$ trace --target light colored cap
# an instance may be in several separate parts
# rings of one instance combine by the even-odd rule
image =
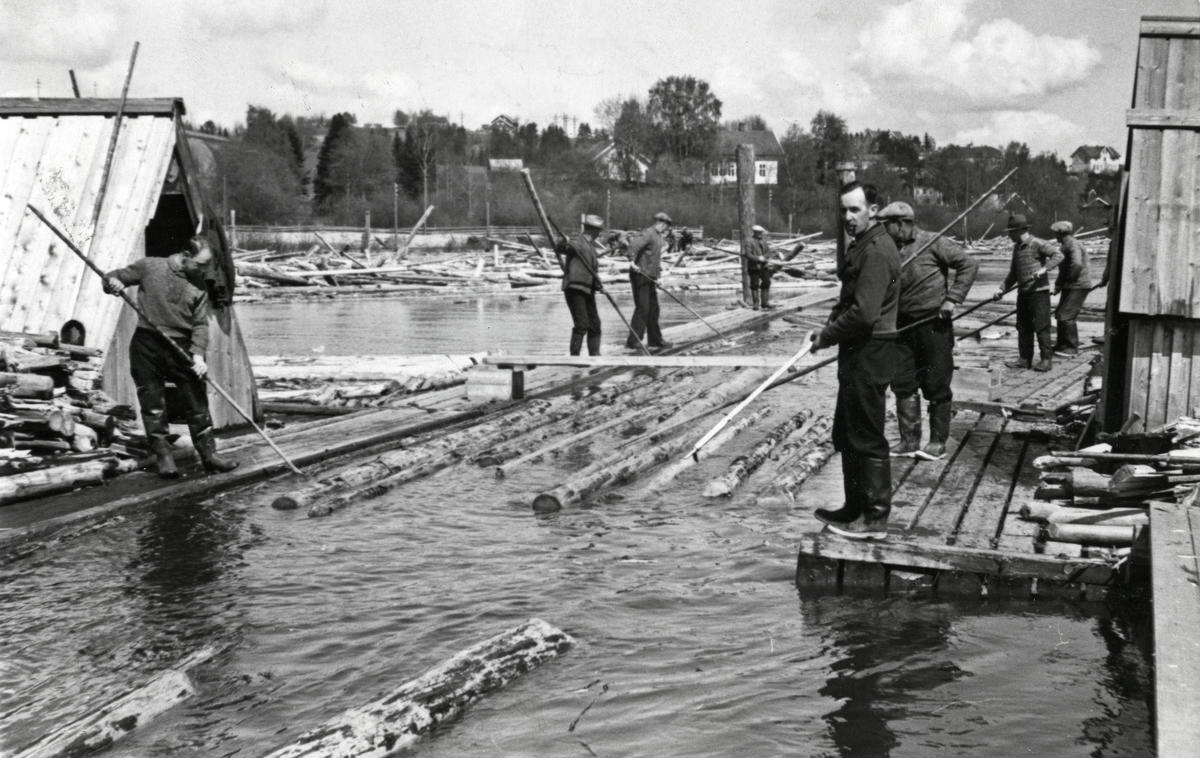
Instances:
[[[895,219],[912,221],[915,217],[913,209],[909,204],[902,202],[892,202],[886,206],[877,213],[877,219],[884,220]]]
[[[1057,234],[1073,234],[1073,225],[1070,221],[1061,220],[1053,223],[1050,227],[1051,231]]]
[[[664,212],[659,212],[653,217],[655,221],[661,221],[673,225],[672,219]]]
[[[594,214],[587,214],[584,218],[583,222],[584,226],[596,229],[603,229],[604,223],[600,217]]]
[[[756,224],[751,227],[751,231],[754,233],[761,234],[766,233],[766,229],[760,225]]]

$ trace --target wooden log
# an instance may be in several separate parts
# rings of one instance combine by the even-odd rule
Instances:
[[[1051,523],[1046,530],[1046,536],[1048,540],[1076,543],[1086,545],[1128,546],[1133,544],[1138,526],[1099,525],[1068,523]]]
[[[71,443],[72,449],[78,452],[88,452],[93,450],[98,446],[99,441],[97,432],[91,428],[83,424],[79,424],[74,427]]]
[[[115,469],[117,459],[108,457],[86,462],[53,467],[0,477],[0,505],[32,497],[69,491],[78,487],[101,483],[109,473]],[[67,451],[71,449],[69,443],[61,443]],[[23,443],[17,443],[17,448],[23,448]]]
[[[70,724],[43,738],[17,753],[13,758],[71,758],[105,750],[137,728],[144,726],[166,711],[192,697],[196,689],[187,673],[190,669],[211,659],[217,653],[213,648],[207,647],[186,658],[174,667],[160,673],[144,686],[108,702],[95,713]]]
[[[293,272],[286,272],[268,264],[259,264],[242,261],[235,261],[235,267],[238,274],[244,276],[250,276],[272,282],[287,285],[307,286],[312,283],[306,278],[299,277]],[[325,272],[315,272],[318,277],[325,276]],[[304,272],[308,274],[314,272]]]
[[[806,480],[825,465],[833,453],[833,445],[829,438],[832,422],[829,417],[824,416],[817,419],[803,435],[809,439],[811,446],[802,450],[790,461],[783,466],[784,473],[773,481],[756,495],[756,505],[791,505],[795,503],[797,494]]]
[[[639,491],[639,496],[647,496],[668,486],[679,474],[710,456],[748,427],[758,423],[773,410],[768,406],[764,406],[735,421],[720,432],[698,451],[696,456],[685,456],[666,465]]]
[[[76,421],[70,414],[59,408],[54,408],[47,413],[46,418],[46,422],[48,429],[60,437],[71,438],[75,435]]]
[[[48,399],[53,396],[54,384],[52,377],[36,374],[32,374],[8,372],[0,372],[0,387],[5,387],[12,396],[17,397],[40,398]]]
[[[1110,478],[1091,469],[1082,467],[1071,468],[1069,479],[1065,480],[1069,483],[1069,489],[1072,495],[1085,496],[1094,496],[1105,495],[1109,493]]]
[[[266,413],[300,415],[333,416],[344,415],[356,412],[359,409],[347,407],[337,407],[294,402],[274,402],[262,401],[259,406]]]
[[[728,496],[765,461],[774,449],[782,443],[784,439],[803,424],[811,415],[811,411],[807,410],[795,414],[768,432],[765,438],[756,445],[749,454],[739,457],[732,462],[725,474],[709,482],[703,491],[702,496],[708,498]]]
[[[345,758],[391,755],[410,746],[431,729],[460,715],[465,706],[538,666],[567,651],[575,642],[570,636],[536,617],[518,627],[483,641],[369,704],[349,710],[299,737],[291,744],[269,754],[268,758],[313,758],[331,756]]]
[[[1148,517],[1145,508],[1133,507],[1098,509],[1071,507],[1060,503],[1032,501],[1021,505],[1019,511],[1021,518],[1030,521],[1038,521],[1044,523],[1056,523],[1125,525],[1143,525],[1148,523]]]
[[[560,449],[573,445],[596,434],[611,428],[623,425],[647,416],[647,410],[639,408],[602,423],[591,426],[577,433],[558,437],[549,443],[519,457],[495,467],[494,474],[497,479],[502,479],[523,467],[528,463]]]

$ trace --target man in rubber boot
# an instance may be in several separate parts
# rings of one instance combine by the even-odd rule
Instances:
[[[892,383],[901,441],[891,451],[893,456],[913,456],[934,461],[944,456],[951,417],[954,336],[951,321],[957,305],[963,303],[977,275],[979,264],[962,247],[945,238],[915,226],[915,213],[908,203],[894,202],[882,209],[877,216],[898,247],[901,260],[900,296],[898,313],[897,370]],[[921,409],[919,391],[929,405],[930,442],[921,447]]]
[[[753,310],[769,309],[769,290],[773,271],[770,264],[771,251],[764,237],[766,231],[763,226],[755,224],[752,228],[752,239],[747,243],[746,256],[747,273],[752,302]]]
[[[1010,287],[1017,286],[1018,360],[1004,363],[1008,368],[1027,369],[1044,372],[1052,369],[1053,349],[1050,338],[1050,286],[1047,272],[1059,265],[1063,257],[1056,245],[1033,236],[1029,231],[1029,223],[1023,214],[1010,215],[1006,231],[1013,243],[1010,271],[1001,287],[993,297],[998,300]],[[1035,337],[1039,348],[1039,358],[1035,362],[1033,353]]]
[[[127,286],[138,286],[138,304],[148,321],[141,317],[130,343],[130,370],[135,383],[146,434],[152,446],[159,476],[170,479],[178,476],[168,437],[169,429],[164,386],[169,381],[175,385],[185,408],[186,419],[194,446],[206,471],[223,472],[235,469],[238,463],[217,455],[204,378],[207,371],[205,356],[208,341],[209,302],[201,278],[203,269],[212,259],[213,253],[207,238],[198,235],[190,240],[186,249],[167,257],[147,257],[104,275],[104,290],[110,294],[119,294]],[[192,358],[188,363],[166,341],[168,337]]]
[[[631,241],[626,254],[637,270],[630,269],[629,276],[635,305],[630,324],[631,330],[625,344],[628,349],[638,350],[638,341],[645,338],[649,347],[655,349],[665,349],[671,346],[663,340],[659,322],[659,306],[655,282],[660,278],[662,253],[667,248],[666,235],[673,222],[667,214],[661,212],[654,215],[653,225],[643,230]]]
[[[596,215],[589,214],[584,217],[584,231],[568,240],[558,242],[557,252],[565,257],[565,266],[562,286],[573,324],[569,346],[570,355],[579,356],[585,340],[590,356],[600,356],[601,324],[596,304],[595,293],[604,290],[598,274],[598,259],[595,244],[604,222]]]
[[[845,502],[838,510],[817,509],[816,515],[832,532],[855,539],[885,539],[891,506],[891,475],[889,449],[885,435],[886,391],[893,378],[896,362],[896,323],[899,301],[900,255],[893,240],[878,221],[878,192],[874,185],[851,182],[842,187],[840,197],[843,225],[853,240],[836,263],[841,287],[838,299],[824,328],[814,336],[814,351],[833,345],[838,345],[838,390],[832,434],[834,447],[842,456]]]
[[[1059,300],[1054,313],[1057,331],[1057,338],[1053,349],[1056,356],[1067,357],[1077,355],[1079,347],[1077,319],[1086,298],[1092,289],[1087,252],[1075,238],[1071,221],[1060,220],[1051,225],[1051,231],[1055,234],[1062,256],[1052,294],[1059,294]]]

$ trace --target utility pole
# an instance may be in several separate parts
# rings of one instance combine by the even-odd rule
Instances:
[[[399,188],[399,183],[394,181],[393,186],[393,235],[394,251],[399,252],[398,223]]]
[[[754,201],[754,180],[755,152],[752,144],[739,144],[736,149],[736,159],[738,194],[739,201],[738,205],[741,236],[740,244],[741,248],[742,302],[746,304],[752,302],[746,256],[749,252],[749,244],[752,238],[751,227],[756,223]]]

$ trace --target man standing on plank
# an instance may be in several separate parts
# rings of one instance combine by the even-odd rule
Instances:
[[[856,539],[885,539],[891,506],[891,474],[889,450],[885,435],[886,391],[893,378],[896,362],[896,326],[899,298],[900,258],[895,243],[878,221],[878,191],[874,185],[850,182],[840,189],[843,224],[853,240],[836,264],[842,289],[825,327],[813,337],[815,350],[838,345],[838,390],[832,435],[835,449],[842,454],[845,502],[839,510],[816,509],[816,517],[837,534]]]
[[[588,355],[600,356],[601,324],[596,305],[595,293],[604,290],[598,274],[598,259],[595,243],[604,223],[597,215],[587,214],[584,219],[584,231],[570,239],[559,241],[557,251],[566,258],[562,286],[573,324],[569,347],[570,355],[579,356],[586,337]]]
[[[1081,244],[1074,238],[1072,222],[1061,220],[1051,225],[1051,231],[1055,234],[1061,250],[1062,256],[1052,294],[1059,294],[1059,301],[1054,313],[1057,329],[1057,337],[1054,347],[1055,356],[1070,357],[1078,353],[1079,343],[1077,319],[1086,298],[1092,287],[1087,253]]]
[[[116,296],[127,286],[138,286],[138,304],[147,321],[141,317],[130,343],[130,370],[135,383],[145,431],[156,457],[156,470],[162,478],[177,478],[178,472],[171,450],[165,388],[168,381],[174,384],[183,402],[187,424],[195,448],[207,472],[227,472],[237,467],[238,462],[218,456],[204,379],[207,372],[205,357],[208,342],[209,301],[200,277],[204,266],[211,261],[213,254],[208,238],[198,235],[190,240],[186,249],[167,257],[147,257],[104,275],[104,290]],[[167,337],[192,356],[190,365],[166,342]]]
[[[998,300],[1006,291],[1014,286],[1018,289],[1017,300],[1018,360],[1004,363],[1008,368],[1027,369],[1043,372],[1051,370],[1053,353],[1050,337],[1050,287],[1047,272],[1058,266],[1062,259],[1062,254],[1053,243],[1034,237],[1029,231],[1029,223],[1023,214],[1010,215],[1006,231],[1013,242],[1012,260],[1009,274],[993,298]],[[1033,357],[1035,336],[1039,351],[1039,358],[1036,362]]]
[[[885,229],[898,246],[901,260],[900,296],[897,326],[901,330],[897,343],[897,370],[891,386],[895,395],[900,442],[892,451],[892,456],[912,456],[933,460],[944,457],[951,417],[954,336],[951,321],[956,306],[964,302],[977,274],[979,265],[961,246],[916,226],[914,212],[910,204],[894,201],[877,214]],[[921,447],[921,409],[919,391],[929,405],[930,442]]]
[[[659,320],[659,305],[655,283],[661,275],[661,256],[666,247],[666,235],[673,222],[666,213],[660,212],[655,215],[653,225],[645,229],[632,240],[626,254],[637,270],[631,269],[629,275],[635,305],[630,325],[632,333],[626,338],[626,347],[632,350],[638,349],[638,340],[645,338],[649,347],[655,349],[666,349],[671,346],[663,340]]]

